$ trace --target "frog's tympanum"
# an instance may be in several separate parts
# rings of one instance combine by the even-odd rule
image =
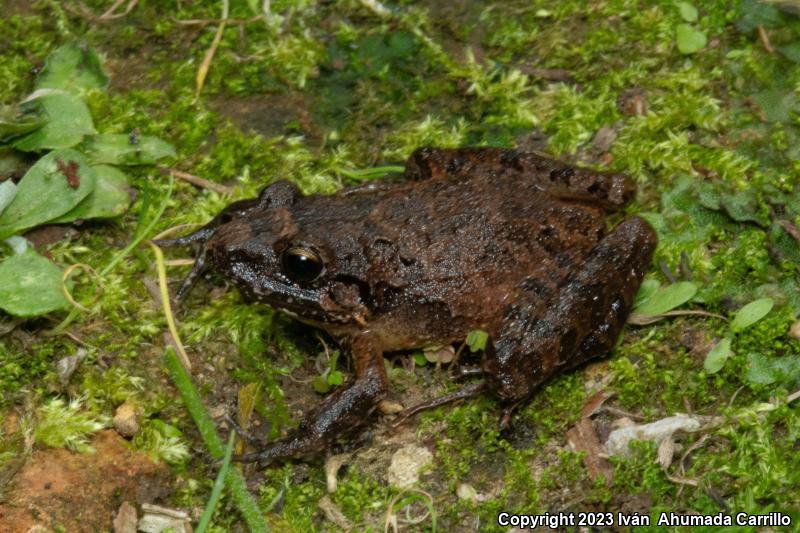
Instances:
[[[354,359],[355,375],[352,382],[329,395],[286,437],[240,459],[267,462],[322,452],[338,439],[364,427],[389,389],[383,353],[461,342],[472,329],[484,330],[491,336],[479,368],[472,369],[479,379],[459,392],[428,403],[424,408],[488,391],[506,407],[503,421],[544,382],[593,358],[604,356],[614,346],[651,258],[657,240],[653,230],[643,219],[632,216],[606,233],[604,213],[622,208],[635,194],[633,183],[625,176],[572,167],[536,154],[489,148],[441,149],[420,148],[408,159],[404,183],[376,183],[342,190],[334,195],[302,195],[290,181],[278,181],[266,187],[257,199],[234,202],[197,233],[161,245],[198,244],[200,251],[195,267],[177,294],[180,299],[209,262],[249,296],[330,333]]]

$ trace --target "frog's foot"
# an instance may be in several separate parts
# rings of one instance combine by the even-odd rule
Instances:
[[[258,462],[265,465],[287,459],[300,458],[321,453],[329,449],[341,438],[351,436],[361,431],[388,391],[388,382],[382,353],[377,345],[366,336],[354,340],[351,347],[356,365],[356,378],[348,387],[339,389],[328,396],[312,411],[304,416],[298,427],[286,437],[270,444],[259,452],[239,456],[234,459],[241,462]]]
[[[504,407],[502,413],[499,424],[499,430],[503,430],[507,428],[510,424],[511,418],[518,408],[524,403],[526,399],[522,399]]]
[[[634,217],[621,223],[594,247],[575,271],[567,277],[552,297],[543,303],[533,294],[528,302],[525,296],[507,309],[503,327],[487,348],[483,364],[489,388],[503,401],[511,406],[528,397],[535,389],[552,376],[579,365],[591,359],[604,356],[614,345],[624,325],[635,296],[650,262],[656,243],[655,232],[642,218]]]
[[[416,405],[407,409],[400,413],[398,419],[392,423],[392,427],[396,428],[403,424],[410,418],[423,411],[435,408],[444,405],[476,396],[485,390],[487,384],[483,381],[479,381],[452,393]]]

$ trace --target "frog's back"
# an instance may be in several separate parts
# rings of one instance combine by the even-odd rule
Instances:
[[[603,213],[600,208],[588,204],[560,199],[541,189],[536,182],[519,175],[501,173],[460,176],[455,179],[440,178],[401,186],[391,193],[385,193],[371,208],[366,221],[370,238],[382,238],[396,245],[399,254],[409,264],[417,262],[422,263],[417,280],[431,280],[439,282],[451,277],[491,275],[493,280],[532,270],[532,265],[552,261],[564,268],[598,241],[603,229]],[[416,271],[410,268],[409,276]]]
[[[498,327],[506,305],[515,300],[520,290],[552,291],[598,240],[603,228],[603,211],[594,206],[561,200],[541,190],[534,181],[509,174],[479,174],[439,178],[399,185],[369,197],[361,214],[361,245],[369,255],[370,281],[376,308],[391,325],[396,345],[406,347],[411,339],[420,344],[456,340],[472,329],[479,328],[492,332]],[[409,324],[406,337],[396,324]]]

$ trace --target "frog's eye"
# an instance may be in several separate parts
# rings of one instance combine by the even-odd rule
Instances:
[[[282,266],[285,274],[294,281],[299,282],[310,282],[319,277],[323,270],[324,265],[322,259],[318,253],[308,248],[292,247],[283,252],[281,258]]]

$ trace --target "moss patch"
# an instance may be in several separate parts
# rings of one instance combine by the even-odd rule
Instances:
[[[441,530],[494,530],[498,511],[617,510],[696,512],[741,511],[763,513],[796,509],[800,478],[796,449],[800,439],[797,403],[759,412],[758,404],[785,397],[799,386],[800,376],[781,372],[768,384],[747,379],[753,361],[786,362],[800,357],[799,342],[788,334],[800,307],[797,283],[798,244],[783,228],[800,222],[796,191],[799,162],[796,89],[800,73],[790,48],[799,36],[797,19],[773,9],[762,23],[778,52],[766,51],[753,26],[755,2],[699,4],[698,30],[707,34],[708,44],[694,55],[681,54],[674,39],[681,13],[674,1],[459,2],[457,8],[434,2],[398,2],[381,11],[374,2],[275,1],[269,17],[254,20],[247,2],[231,2],[232,23],[223,35],[201,97],[195,102],[195,73],[213,39],[220,6],[190,2],[142,2],[125,18],[100,24],[69,4],[48,1],[13,9],[0,23],[0,103],[14,103],[31,91],[34,72],[53,48],[77,37],[105,55],[111,81],[109,94],[93,93],[89,103],[100,132],[156,134],[177,146],[177,168],[234,187],[230,198],[180,182],[156,230],[206,221],[232,200],[252,196],[263,184],[280,177],[295,180],[304,192],[331,192],[350,182],[344,171],[398,162],[420,144],[542,147],[561,157],[633,175],[640,194],[629,213],[642,213],[657,229],[660,241],[650,276],[667,284],[669,276],[692,279],[701,288],[691,306],[726,317],[756,297],[773,297],[777,306],[766,318],[734,338],[733,356],[717,375],[703,371],[704,353],[726,333],[726,319],[686,316],[628,329],[600,376],[617,395],[608,404],[648,422],[683,411],[727,418],[687,460],[665,472],[655,462],[656,448],[637,444],[630,459],[614,459],[614,485],[590,481],[580,454],[569,449],[565,435],[593,390],[589,370],[563,375],[546,386],[518,413],[509,431],[498,432],[499,406],[487,397],[424,414],[416,438],[435,452],[435,462],[421,484],[432,496]],[[46,336],[49,320],[28,321],[0,337],[0,412],[32,411],[56,395],[82,396],[94,412],[109,416],[122,401],[135,401],[143,410],[146,435],[133,443],[159,456],[181,442],[194,451],[189,463],[175,462],[174,505],[202,507],[214,476],[160,366],[165,324],[150,290],[156,273],[144,247],[119,264],[103,281],[103,293],[95,300],[87,279],[76,278],[75,298],[92,306],[69,330],[78,339]],[[243,299],[214,279],[202,281],[179,313],[180,331],[200,363],[196,378],[210,408],[229,411],[241,385],[262,383],[256,410],[262,433],[274,438],[320,399],[306,381],[318,374],[314,361],[325,351],[312,332]],[[99,270],[150,218],[166,190],[166,179],[151,167],[138,167],[129,173],[138,194],[132,209],[118,220],[82,226],[76,238],[50,245],[47,251],[61,266],[81,261]],[[316,504],[326,491],[321,461],[248,472],[275,529],[305,531],[333,527]],[[344,468],[333,502],[358,529],[379,531],[395,491],[381,477]],[[409,392],[432,383],[444,391],[448,386],[429,365],[401,378]],[[80,350],[87,354],[66,385],[58,379],[55,362]],[[24,443],[13,433],[0,435],[0,469]],[[457,498],[458,485],[468,484],[482,497],[476,504]],[[218,514],[218,531],[236,528],[234,513]],[[603,127],[613,130],[612,143],[603,147],[596,135]],[[84,2],[95,15],[107,9],[107,1]],[[176,266],[169,275],[176,280],[185,272]],[[677,474],[696,484],[675,484]]]

